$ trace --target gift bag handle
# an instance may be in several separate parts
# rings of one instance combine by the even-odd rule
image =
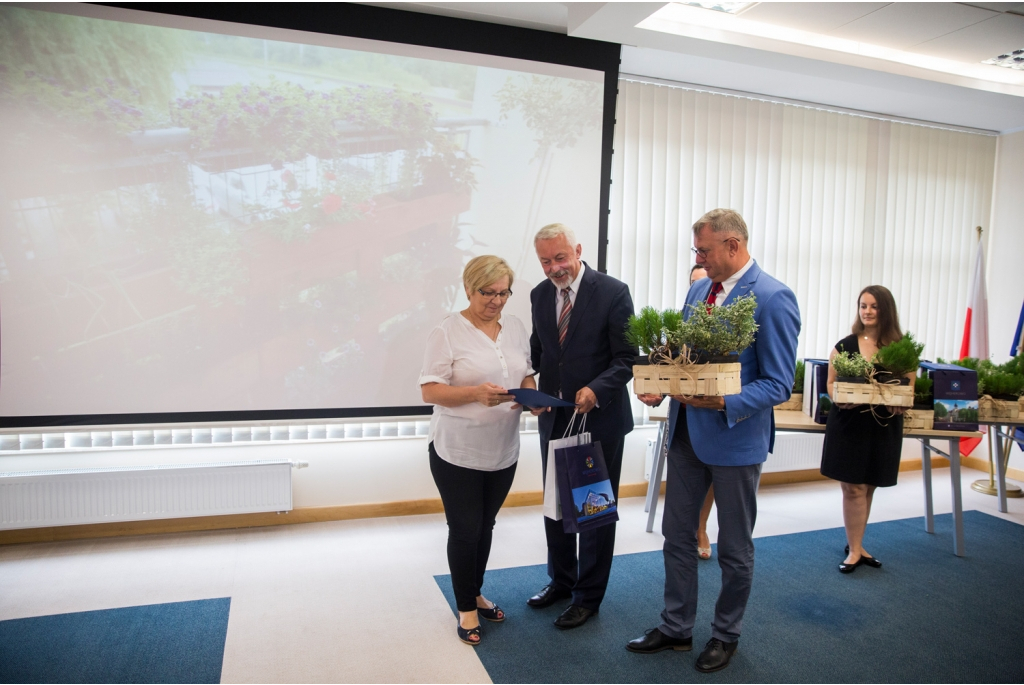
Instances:
[[[578,414],[578,410],[573,414],[567,427],[563,434],[562,439],[564,439],[570,436],[575,421]],[[585,415],[583,420],[585,423]]]

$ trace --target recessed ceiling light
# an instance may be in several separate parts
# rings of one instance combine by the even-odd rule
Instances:
[[[1013,69],[1024,70],[1024,49],[1019,49],[1006,54],[1002,54],[996,57],[983,61],[982,64],[994,65]]]
[[[703,2],[696,1],[688,2],[678,3],[731,14],[738,14],[752,6],[758,4],[757,2]]]

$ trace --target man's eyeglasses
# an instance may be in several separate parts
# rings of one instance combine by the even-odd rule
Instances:
[[[691,247],[691,250],[694,254],[702,259],[706,259],[710,249],[700,249]],[[736,239],[735,236],[732,236],[720,242],[725,243],[731,240]]]
[[[486,291],[478,288],[478,293],[488,300],[492,300],[495,298],[502,300],[506,300],[513,294],[511,289],[498,292],[494,291]]]

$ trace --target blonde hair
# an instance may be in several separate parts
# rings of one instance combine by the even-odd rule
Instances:
[[[471,259],[464,268],[463,275],[463,282],[468,292],[472,293],[494,283],[503,277],[509,277],[508,288],[511,289],[514,279],[514,272],[505,260],[493,255],[483,255]]]
[[[694,235],[698,234],[704,226],[710,226],[712,233],[731,233],[745,241],[748,240],[748,230],[745,222],[740,214],[734,210],[718,208],[708,212],[694,223],[692,228]]]
[[[560,236],[565,236],[571,248],[575,248],[577,244],[573,231],[565,225],[560,223],[552,223],[541,228],[537,233],[534,240],[535,244],[539,241],[544,240],[549,240],[554,239]]]

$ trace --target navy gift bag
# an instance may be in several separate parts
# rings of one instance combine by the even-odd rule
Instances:
[[[562,514],[563,529],[567,533],[577,533],[618,521],[617,503],[608,472],[600,442],[592,442],[584,444],[556,449],[555,454],[557,477]]]

